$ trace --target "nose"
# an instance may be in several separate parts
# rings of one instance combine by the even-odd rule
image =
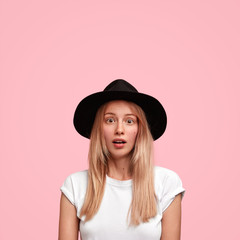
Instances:
[[[119,135],[124,134],[124,128],[123,123],[119,122],[118,123],[116,129],[116,134]]]

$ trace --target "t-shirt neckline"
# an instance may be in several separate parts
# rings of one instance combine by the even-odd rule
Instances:
[[[132,184],[132,179],[126,180],[119,180],[112,178],[107,175],[106,176],[106,182],[109,184],[120,187],[124,187],[131,186]]]

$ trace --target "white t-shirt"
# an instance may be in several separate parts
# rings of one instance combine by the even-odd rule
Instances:
[[[135,240],[159,240],[161,236],[161,221],[163,213],[174,199],[176,195],[180,193],[184,196],[185,190],[182,185],[182,182],[178,175],[173,171],[169,169],[155,166],[154,168],[155,190],[158,200],[158,214],[147,223],[142,223],[136,227],[129,227],[127,220],[127,216],[132,198],[132,180],[120,181],[106,176],[106,183],[104,195],[98,212],[92,219],[86,222],[84,221],[85,217],[84,215],[80,220],[79,229],[82,240]],[[88,179],[88,173],[86,169],[85,171],[80,171],[72,174],[67,177],[60,189],[69,200],[76,208],[77,217],[79,218],[82,205],[83,205],[86,192]]]

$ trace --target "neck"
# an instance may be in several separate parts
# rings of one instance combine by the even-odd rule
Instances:
[[[126,180],[131,179],[130,168],[129,166],[130,160],[129,158],[122,158],[120,159],[110,159],[108,162],[108,171],[107,175],[112,178],[119,180]]]

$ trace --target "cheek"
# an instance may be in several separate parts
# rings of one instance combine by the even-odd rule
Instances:
[[[106,141],[111,137],[111,129],[109,128],[103,127],[103,134]]]
[[[136,140],[137,132],[138,134],[138,129],[135,130],[130,133],[131,140],[132,139],[134,142]]]
[[[134,132],[134,140],[136,140],[137,132],[138,131]]]

